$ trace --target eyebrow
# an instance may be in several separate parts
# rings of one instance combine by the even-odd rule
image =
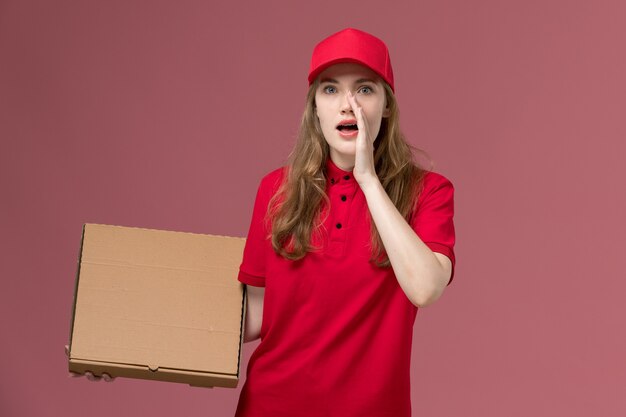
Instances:
[[[375,84],[376,83],[374,80],[366,78],[361,78],[357,80],[356,79],[355,84],[357,84],[365,82],[370,82]],[[320,83],[328,82],[329,83],[338,84],[338,81],[334,79],[330,78],[323,78],[325,79],[321,79]]]

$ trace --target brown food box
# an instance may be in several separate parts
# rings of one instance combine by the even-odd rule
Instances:
[[[246,239],[240,238],[94,224],[84,224],[76,283],[69,349],[69,371],[82,374],[89,371],[97,375],[107,373],[114,377],[126,377],[185,383],[195,386],[236,388],[239,379],[246,301],[245,286],[236,279]]]

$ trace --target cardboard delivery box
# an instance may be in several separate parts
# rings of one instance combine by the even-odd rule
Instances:
[[[238,268],[241,263],[245,239],[238,238],[104,225],[84,224],[76,283],[69,352],[69,370],[77,373],[92,372],[96,375],[107,373],[114,377],[127,377],[186,383],[195,386],[236,387],[238,383],[246,303],[244,286],[237,279]]]

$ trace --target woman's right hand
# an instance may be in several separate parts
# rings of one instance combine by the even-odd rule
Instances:
[[[93,372],[87,371],[84,373],[84,375],[87,379],[91,381],[95,381],[96,382],[101,380],[102,379],[106,381],[106,382],[110,382],[114,380],[115,378],[106,373],[103,373],[102,376],[97,376],[92,373]],[[70,377],[82,377],[83,375],[83,374],[75,373],[70,371],[69,374]],[[65,344],[65,353],[68,358],[69,358],[69,346]]]

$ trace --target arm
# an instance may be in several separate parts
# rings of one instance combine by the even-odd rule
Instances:
[[[247,285],[247,304],[245,321],[244,342],[250,342],[259,338],[261,330],[263,311],[263,305],[265,289],[264,287],[259,287]]]
[[[439,298],[450,280],[452,271],[452,261],[446,256],[432,251],[420,238],[399,212],[386,193],[376,174],[373,156],[373,149],[374,135],[370,135],[367,117],[353,95],[348,92],[348,100],[357,120],[359,133],[356,140],[355,164],[353,174],[366,198],[367,204],[395,274],[401,287],[411,302],[419,308],[431,304]]]
[[[264,218],[266,214],[270,198],[276,191],[282,179],[282,169],[278,169],[265,176],[261,181],[258,188],[249,229],[244,249],[242,262],[238,276],[238,280],[246,285],[247,297],[247,304],[244,328],[244,342],[250,342],[259,338],[261,333],[265,288],[265,279],[266,271],[265,267],[267,254],[270,249],[268,238],[269,230],[266,226]]]
[[[361,186],[374,222],[380,235],[394,272],[402,289],[413,304],[419,307],[423,307],[433,303],[441,296],[451,276],[452,265],[450,259],[445,255],[431,251],[423,242],[402,216],[389,198],[379,180],[377,178]]]

